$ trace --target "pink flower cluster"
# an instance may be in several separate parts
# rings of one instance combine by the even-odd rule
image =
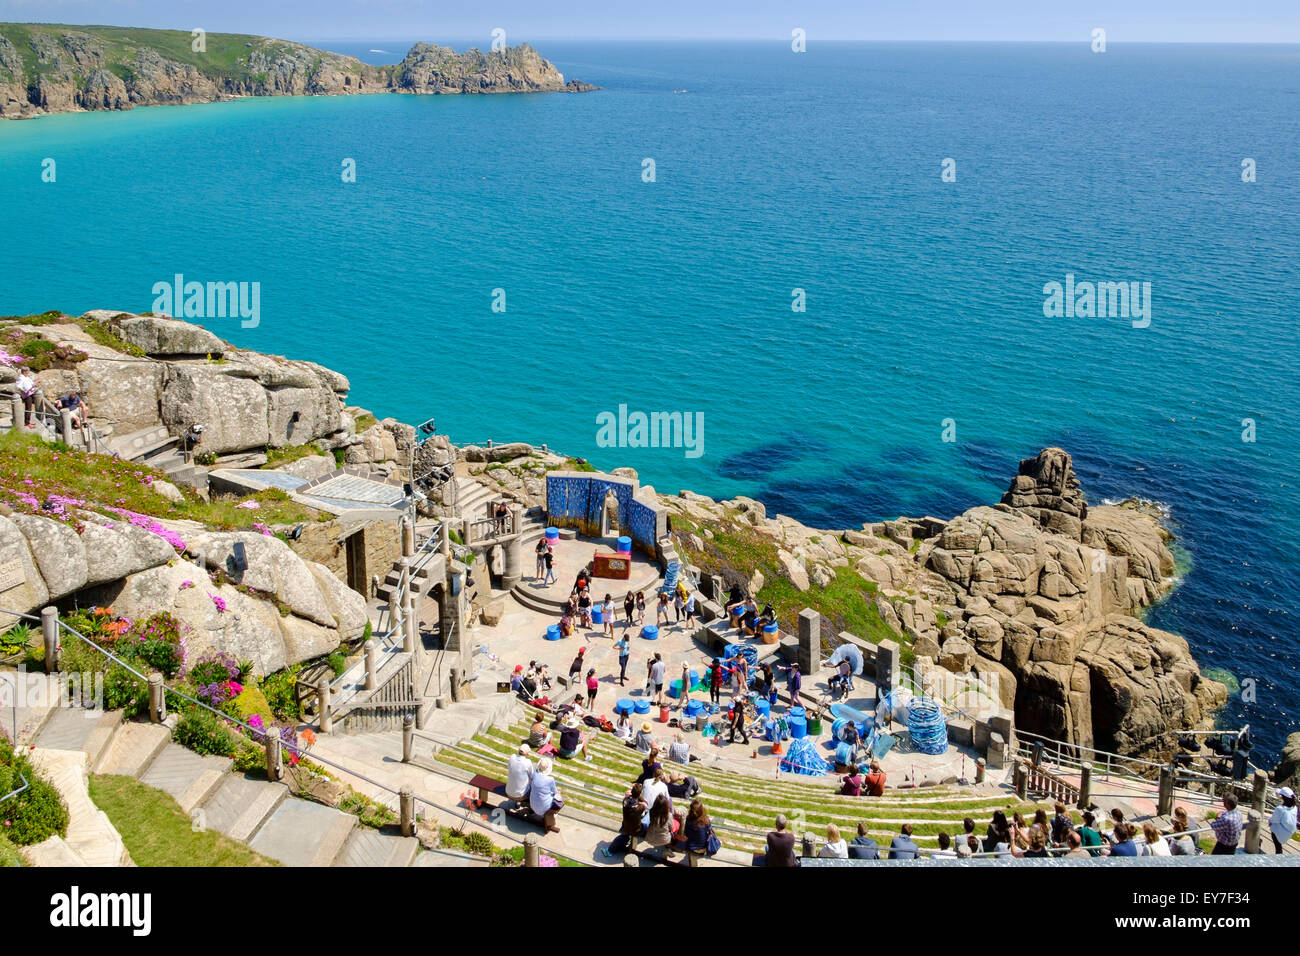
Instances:
[[[179,551],[184,551],[186,544],[177,533],[165,527],[149,516],[117,508],[108,508],[109,511],[124,517],[133,525],[149,531],[161,537],[173,547]]]
[[[221,596],[214,594],[209,594],[219,614],[220,613],[224,613],[227,609],[227,603]]]

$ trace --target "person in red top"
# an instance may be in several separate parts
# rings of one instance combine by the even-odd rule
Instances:
[[[719,658],[715,657],[712,662],[709,681],[710,699],[713,704],[718,704],[720,700],[720,691],[723,681],[723,669],[722,664]]]
[[[587,695],[587,706],[588,710],[593,710],[598,690],[598,682],[595,669],[588,669],[586,677]]]
[[[843,785],[840,792],[841,794],[851,796],[860,796],[862,792],[862,788],[864,784],[864,779],[859,770],[855,767],[846,775],[841,778]]]
[[[886,774],[881,768],[878,761],[873,760],[870,765],[870,772],[865,776],[864,781],[866,788],[867,795],[872,796],[883,796],[886,779]]]

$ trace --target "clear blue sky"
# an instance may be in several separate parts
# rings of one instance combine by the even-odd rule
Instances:
[[[493,27],[505,28],[509,40],[649,38],[752,39],[788,38],[793,27],[806,29],[810,45],[820,40],[1038,40],[1086,42],[1094,26],[1106,28],[1108,42],[1300,42],[1300,0],[881,0],[507,0],[0,0],[0,20],[109,24],[263,34],[302,41],[356,39],[488,40]]]

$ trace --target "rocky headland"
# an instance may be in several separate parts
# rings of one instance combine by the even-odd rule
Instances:
[[[788,630],[802,605],[821,610],[828,645],[844,630],[869,640],[896,639],[913,667],[981,680],[1015,716],[1018,729],[1125,754],[1169,755],[1181,730],[1208,726],[1228,695],[1224,685],[1203,677],[1183,637],[1144,624],[1142,613],[1174,587],[1174,559],[1159,515],[1135,502],[1090,507],[1066,450],[1051,447],[1021,462],[1000,502],[972,508],[952,518],[904,517],[848,529],[813,529],[748,497],[719,501],[688,491],[660,496],[681,554],[703,571],[772,601]],[[37,377],[47,396],[78,389],[90,402],[92,424],[116,436],[158,426],[176,436],[195,421],[205,422],[205,466],[275,467],[313,478],[348,463],[385,478],[406,479],[412,459],[418,476],[458,467],[497,492],[531,507],[544,506],[546,472],[585,464],[526,444],[456,447],[442,435],[416,446],[414,428],[347,405],[347,377],[315,364],[235,348],[199,326],[162,316],[96,311],[75,318],[57,313],[0,320],[8,357],[39,366]],[[0,562],[17,559],[28,572],[23,611],[89,588],[107,587],[108,599],[136,614],[164,605],[205,636],[199,642],[253,659],[265,670],[303,660],[355,634],[365,618],[362,599],[270,532],[203,522],[196,503],[203,493],[149,477],[158,508],[137,521],[89,501],[72,504],[22,498],[21,474],[6,475],[9,513],[0,516]],[[215,611],[212,595],[184,586],[205,568],[226,566],[237,543],[252,557],[249,580],[212,579],[213,592],[239,615]],[[451,502],[449,481],[427,487],[426,513],[444,511]],[[12,365],[0,363],[0,387],[17,377]]]
[[[373,66],[351,57],[287,41],[257,36],[207,33],[199,51],[188,32],[117,27],[0,23],[0,118],[27,118],[45,114],[89,110],[127,110],[137,106],[204,103],[244,96],[309,95],[343,95],[369,93],[449,94],[584,91],[597,88],[565,77],[527,43],[485,52],[474,49],[459,54],[447,47],[418,42],[397,65]]]

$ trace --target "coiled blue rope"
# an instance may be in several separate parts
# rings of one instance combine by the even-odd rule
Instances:
[[[940,755],[946,752],[948,745],[946,721],[938,704],[931,700],[923,698],[915,698],[910,702],[907,723],[912,744],[918,752],[933,755]]]

